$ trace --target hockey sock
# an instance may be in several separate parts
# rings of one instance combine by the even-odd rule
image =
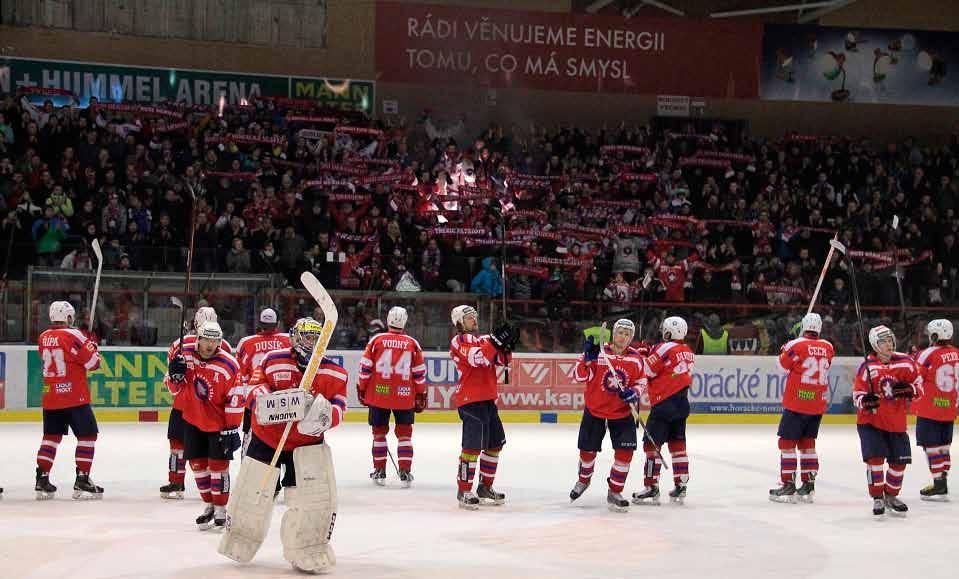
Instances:
[[[51,471],[56,455],[57,449],[62,439],[62,435],[57,435],[45,434],[42,439],[40,447],[37,454],[37,465],[40,470],[47,473]]]
[[[397,438],[397,457],[399,470],[410,471],[414,452],[411,438],[412,438],[413,424],[397,424],[394,429],[395,434]]]
[[[184,458],[184,443],[180,440],[169,439],[170,449],[170,453],[168,469],[168,480],[170,483],[183,484],[185,480],[186,462]]]
[[[656,452],[656,448],[648,441],[644,443],[644,449],[646,456],[646,461],[644,467],[644,485],[647,487],[658,485],[662,464]]]
[[[924,448],[927,458],[930,472],[934,478],[941,478],[948,469],[949,458],[949,447],[945,446],[941,447],[928,447]]]
[[[389,426],[372,426],[373,438],[373,444],[372,448],[373,466],[374,469],[385,469],[386,465],[388,450],[387,435],[389,431]]]
[[[689,479],[689,462],[686,450],[686,444],[684,440],[673,440],[668,442],[668,448],[670,452],[674,478],[674,483],[678,485],[687,483]]]
[[[77,468],[81,472],[89,474],[91,469],[95,451],[95,444],[98,436],[95,435],[86,437],[77,437],[77,446],[75,452],[75,460]]]
[[[889,464],[886,473],[885,493],[892,496],[897,496],[901,490],[906,464]]]
[[[812,438],[804,438],[799,441],[800,476],[803,483],[816,478],[819,468],[819,461],[815,446],[816,440]]]
[[[501,447],[497,448],[489,449],[483,451],[480,457],[480,483],[491,488],[493,484],[497,469],[499,456],[501,451]]]
[[[590,451],[586,451],[580,450],[579,467],[579,482],[585,484],[589,484],[594,471],[594,466],[597,453]]]
[[[621,493],[624,488],[626,480],[628,475],[633,454],[633,450],[627,449],[616,449],[614,453],[614,462],[611,468],[608,483],[609,488],[612,492]]]
[[[779,446],[781,457],[780,461],[781,477],[781,481],[784,483],[794,482],[797,468],[797,457],[796,448],[798,441],[794,440],[779,438]]]
[[[229,498],[230,486],[229,461],[216,459],[211,459],[208,461],[210,474],[210,486],[213,504],[217,506],[226,506]]]
[[[212,503],[213,499],[211,491],[211,476],[207,459],[195,459],[190,461],[190,467],[194,474],[196,482],[197,488],[204,503]]]
[[[883,469],[884,459],[880,458],[869,458],[867,462],[866,470],[868,487],[870,496],[874,498],[881,497],[884,489],[884,474]]]
[[[459,460],[457,480],[459,490],[466,492],[472,490],[476,467],[476,463],[480,454],[479,450],[463,448]]]

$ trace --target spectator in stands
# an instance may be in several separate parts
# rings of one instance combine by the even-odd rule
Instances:
[[[501,274],[497,267],[497,262],[495,258],[491,257],[487,257],[482,260],[482,268],[473,279],[470,286],[470,291],[474,293],[482,293],[494,297],[501,296],[503,291]]]
[[[465,292],[471,279],[470,264],[469,259],[465,253],[465,248],[462,240],[456,238],[452,245],[451,253],[445,258],[445,265],[443,269],[446,275],[445,286],[449,291],[456,293],[461,293]]]

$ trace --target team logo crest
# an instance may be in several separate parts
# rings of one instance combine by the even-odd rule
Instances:
[[[209,400],[211,391],[210,385],[201,377],[196,377],[195,379],[194,388],[196,397],[200,400],[205,401]]]
[[[889,399],[893,399],[894,397],[893,387],[896,382],[893,378],[888,376],[883,376],[878,383],[879,391],[884,398]]]
[[[603,380],[603,387],[604,391],[611,393],[617,392],[627,384],[627,377],[624,371],[616,368],[611,368],[604,373]]]

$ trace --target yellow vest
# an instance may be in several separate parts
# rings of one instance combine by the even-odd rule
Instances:
[[[598,345],[610,341],[611,337],[611,331],[607,328],[604,332],[601,326],[594,326],[589,328],[588,328],[583,331],[584,339],[588,339],[591,335],[594,339],[594,343]]]
[[[701,329],[701,335],[703,343],[703,349],[702,353],[706,355],[724,355],[728,353],[728,331],[724,328],[722,335],[718,338],[713,338],[707,333],[705,329]]]

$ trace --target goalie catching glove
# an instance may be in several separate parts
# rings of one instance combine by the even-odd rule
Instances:
[[[305,435],[318,437],[331,427],[332,423],[332,404],[329,400],[322,396],[314,396],[307,391],[305,398],[304,405],[307,410],[304,418],[298,422],[296,428],[299,433]]]

